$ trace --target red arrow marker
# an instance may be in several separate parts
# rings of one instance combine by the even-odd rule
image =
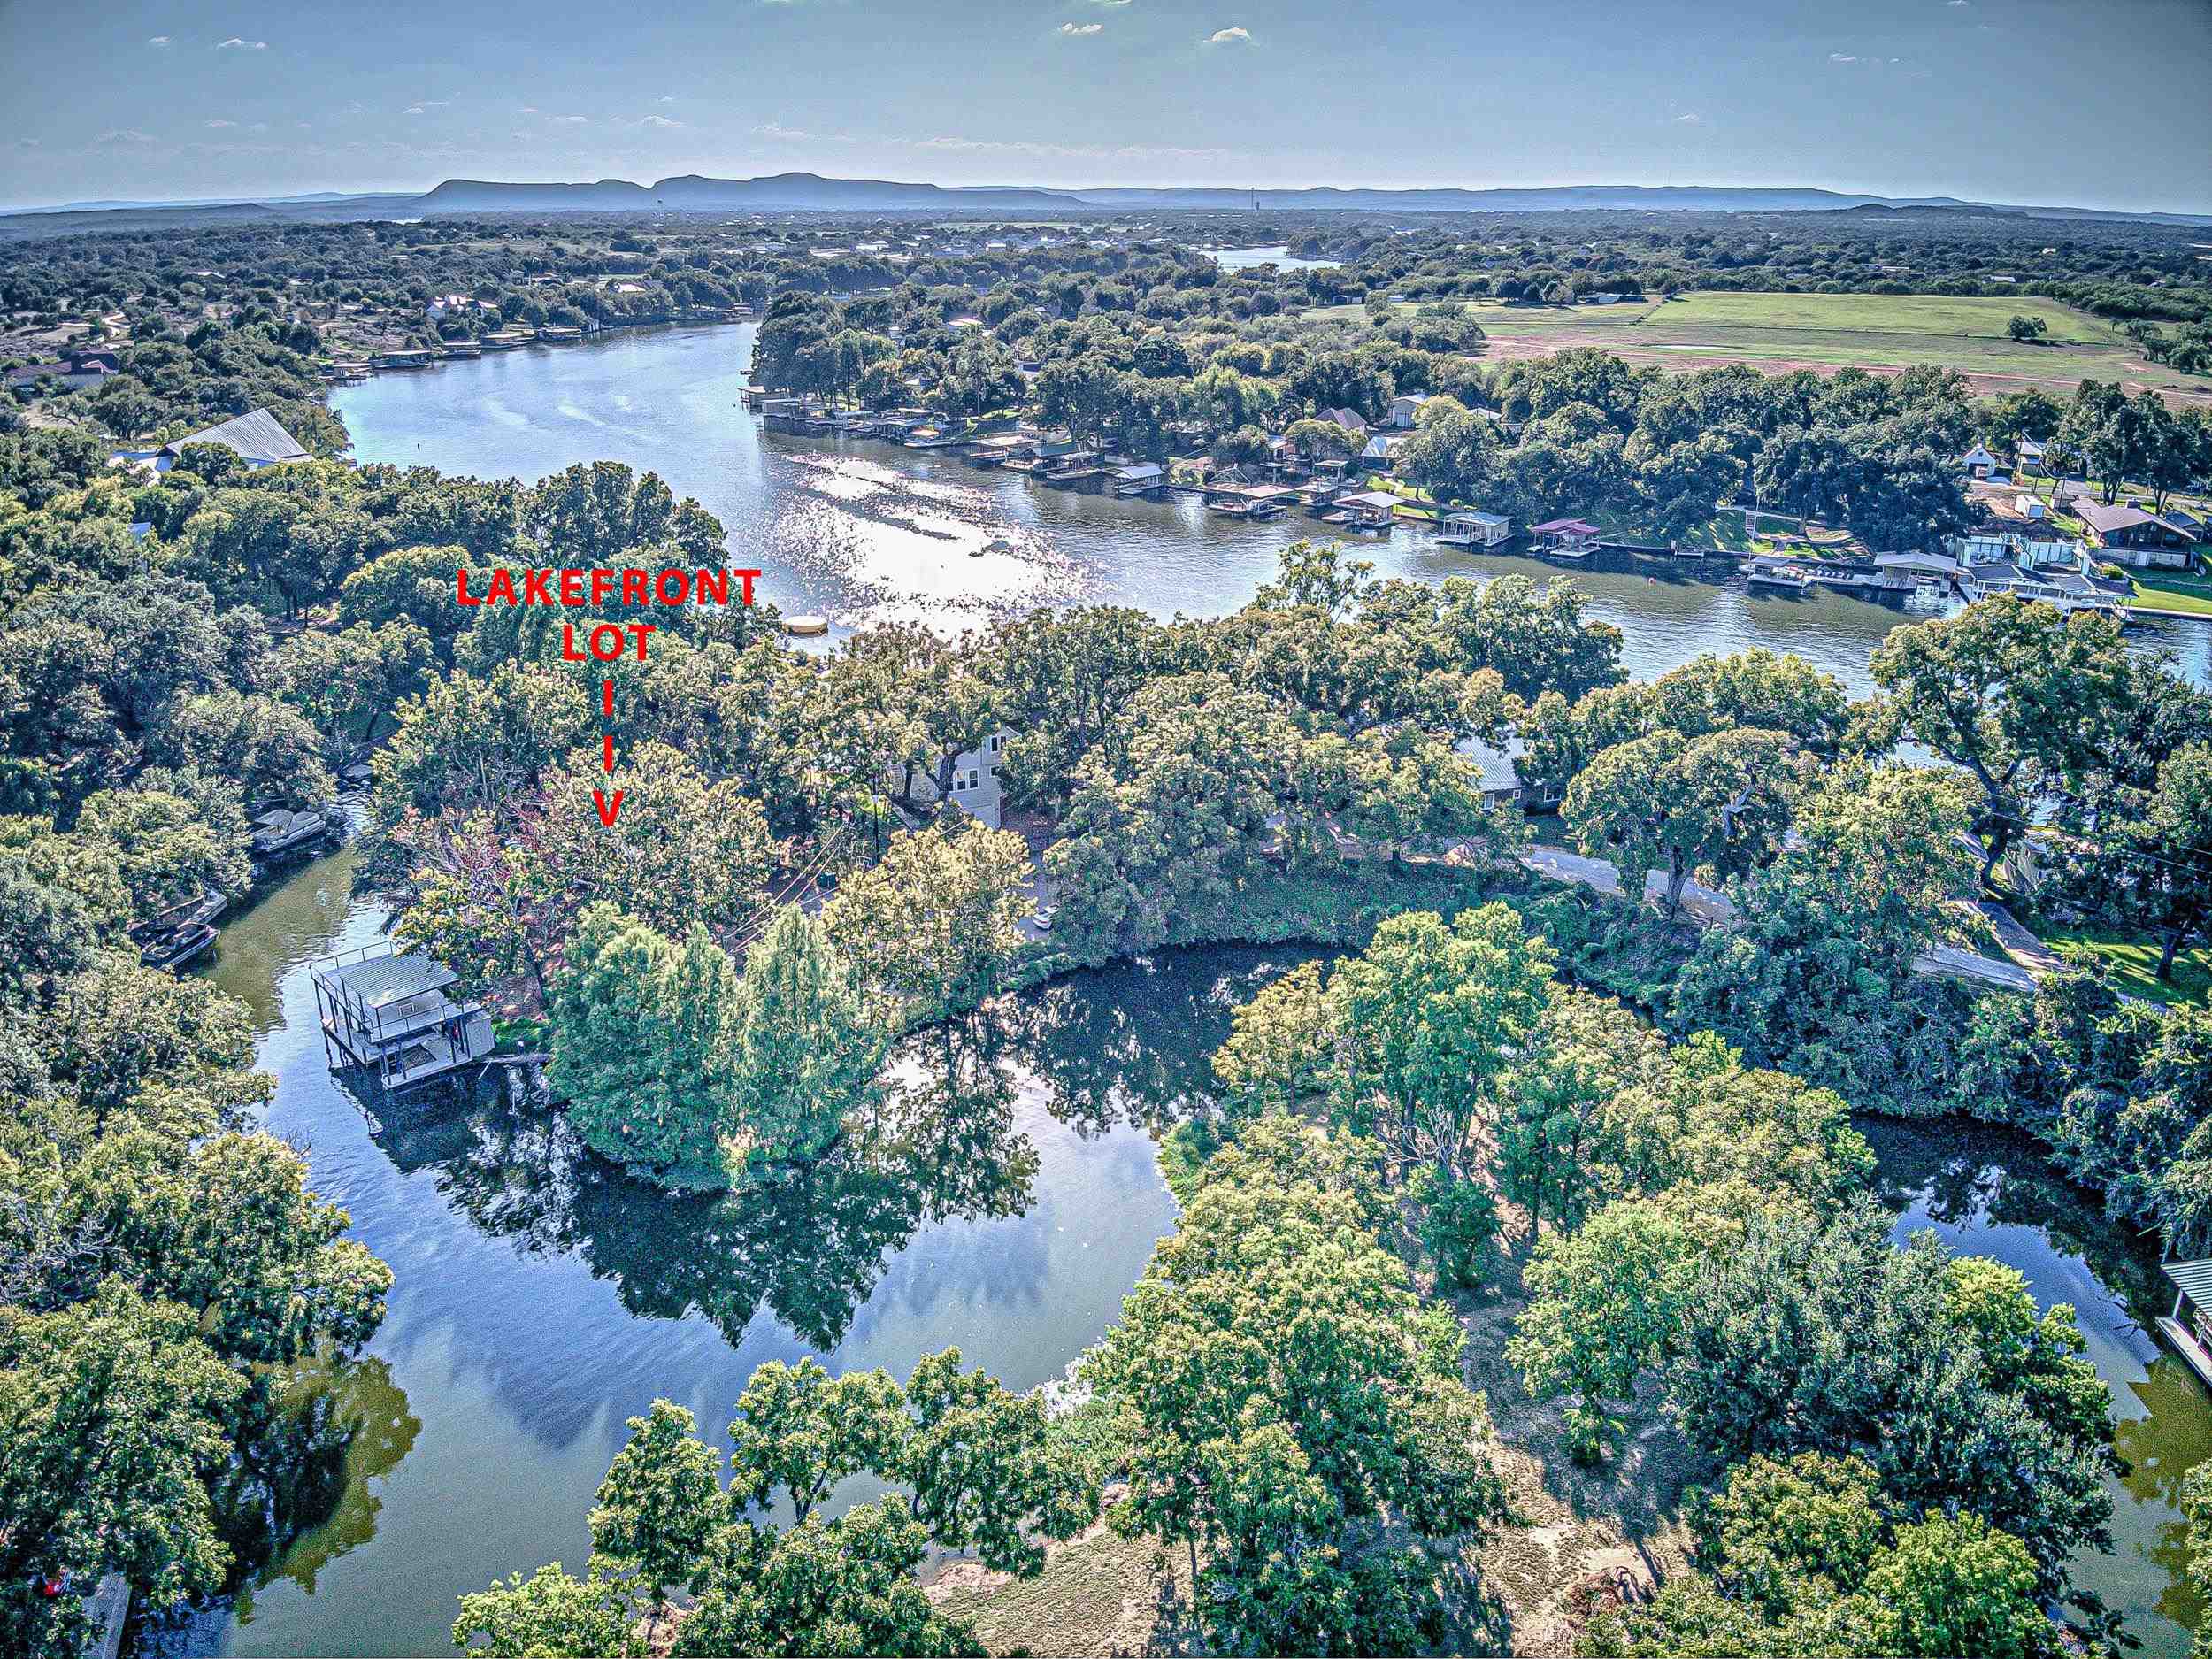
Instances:
[[[611,733],[603,733],[603,766],[604,771],[611,773],[614,765],[613,741]]]
[[[626,792],[620,789],[615,790],[611,802],[600,789],[595,788],[593,795],[603,826],[611,826],[615,822]]]
[[[603,714],[611,720],[614,713],[614,687],[611,679],[603,680]]]

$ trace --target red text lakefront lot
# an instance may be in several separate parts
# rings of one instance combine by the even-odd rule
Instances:
[[[655,572],[639,569],[526,568],[519,572],[503,567],[492,570],[480,594],[471,592],[467,569],[457,570],[457,597],[461,605],[506,604],[585,607],[728,603],[732,577],[740,583],[740,603],[753,604],[753,584],[762,572],[757,569],[731,570],[665,568]]]

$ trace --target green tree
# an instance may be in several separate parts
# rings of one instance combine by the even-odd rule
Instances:
[[[557,1562],[541,1568],[526,1580],[518,1572],[483,1592],[460,1596],[461,1611],[451,1631],[455,1647],[494,1659],[548,1659],[553,1655],[588,1655],[607,1659],[642,1659],[650,1650],[643,1635],[634,1628],[630,1598],[619,1585],[596,1571],[582,1580],[568,1575]]]
[[[1985,845],[1984,884],[2039,805],[2051,799],[2063,778],[2092,769],[2098,738],[2128,684],[2116,625],[2084,613],[2068,614],[2008,595],[1975,603],[1957,616],[1900,628],[1874,653],[1870,667],[1881,694],[1866,710],[1863,741],[1872,750],[1901,740],[1917,742],[1970,774],[1982,794],[1979,832]]]
[[[963,1373],[956,1347],[921,1359],[905,1387],[904,1397],[912,1422],[887,1467],[911,1487],[913,1514],[940,1546],[976,1549],[987,1567],[1029,1578],[1042,1570],[1046,1552],[1031,1532],[1056,1540],[1072,1537],[1092,1523],[1098,1514],[1099,1494],[1070,1450],[1053,1440],[1040,1401],[1013,1395],[980,1370]]]
[[[549,1010],[553,1025],[549,1078],[569,1105],[569,1119],[584,1142],[603,1156],[673,1185],[722,1185],[728,1179],[726,1143],[740,1122],[735,1082],[729,1074],[743,999],[728,957],[695,923],[682,948],[608,903],[588,908],[568,943],[565,968],[555,982]]]
[[[1032,870],[1028,847],[1019,835],[988,829],[957,812],[926,832],[893,834],[879,861],[845,879],[822,912],[823,926],[833,947],[847,962],[864,964],[868,990],[887,1000],[900,1020],[928,1019],[971,1009],[1000,988],[1024,941],[1020,928],[1033,904],[1025,886]]]
[[[1448,1310],[1423,1307],[1403,1264],[1372,1233],[1383,1212],[1371,1179],[1353,1175],[1341,1142],[1286,1118],[1261,1118],[1203,1167],[1176,1233],[1161,1241],[1117,1325],[1086,1363],[1086,1373],[1127,1433],[1130,1495],[1110,1517],[1120,1531],[1187,1541],[1196,1577],[1201,1544],[1218,1555],[1197,1597],[1201,1609],[1245,1606],[1286,1496],[1294,1549],[1347,1547],[1391,1509],[1423,1538],[1452,1538],[1502,1517],[1504,1496],[1485,1452],[1489,1432],[1481,1403],[1460,1381],[1460,1333]]]
[[[655,1401],[648,1415],[628,1419],[631,1436],[602,1481],[590,1517],[595,1563],[634,1575],[645,1589],[654,1617],[648,1640],[657,1632],[672,1586],[698,1587],[717,1531],[728,1522],[717,1457],[711,1449],[695,1437],[690,1411],[664,1401]]]
[[[768,1504],[776,1488],[784,1487],[791,1503],[794,1525],[802,1524],[842,1479],[870,1470],[893,1471],[900,1465],[909,1425],[899,1388],[880,1371],[831,1375],[811,1358],[803,1358],[794,1367],[772,1360],[755,1370],[739,1400],[730,1430],[733,1496],[742,1505]]]
[[[744,1138],[744,1156],[766,1164],[808,1163],[822,1156],[839,1139],[849,1121],[868,1122],[880,1093],[875,1079],[887,1047],[887,1039],[818,920],[796,905],[785,905],[749,949],[744,972],[727,1021],[729,1088],[734,1129]]]
[[[1653,871],[1664,871],[1663,902],[1670,916],[1678,912],[1685,885],[1701,869],[1724,881],[1772,861],[1788,824],[1796,775],[1783,733],[1740,727],[1688,740],[1666,728],[1599,753],[1570,785],[1561,817],[1586,852],[1609,856],[1617,868],[1624,893],[1641,895]]]
[[[45,1659],[74,1659],[89,1631],[81,1599],[109,1570],[122,1572],[134,1593],[157,1607],[218,1587],[228,1562],[201,1471],[230,1455],[225,1428],[247,1385],[199,1340],[190,1311],[110,1283],[88,1302],[43,1314],[0,1307],[0,1509],[8,1518],[0,1543],[0,1628],[9,1651]],[[67,1590],[50,1600],[43,1586],[67,1581]]]
[[[1330,977],[1329,1001],[1337,1053],[1332,1094],[1339,1118],[1360,1133],[1373,1135],[1407,1166],[1432,1164],[1448,1179],[1473,1173],[1476,1145],[1494,1108],[1498,1079],[1536,1028],[1551,991],[1552,951],[1528,933],[1517,914],[1502,903],[1463,912],[1448,926],[1432,912],[1409,912],[1385,920],[1364,953],[1340,962]]]

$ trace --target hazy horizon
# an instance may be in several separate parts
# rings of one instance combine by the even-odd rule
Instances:
[[[1150,0],[739,0],[710,14],[650,3],[631,8],[611,31],[605,9],[552,0],[525,14],[476,0],[381,6],[365,47],[356,13],[325,17],[265,0],[125,0],[94,11],[0,0],[0,45],[17,97],[0,120],[0,200],[26,209],[90,200],[180,201],[426,190],[447,177],[541,182],[779,173],[1050,188],[1541,188],[1576,183],[1765,188],[2212,214],[2212,7],[2198,0],[1782,0],[1723,6],[1685,0],[1558,0],[1545,11],[1413,0],[1355,15],[1318,0],[1167,5]]]

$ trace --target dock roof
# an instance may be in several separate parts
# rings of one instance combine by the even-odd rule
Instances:
[[[2165,1263],[2161,1271],[2193,1303],[2212,1310],[2212,1258]]]
[[[449,968],[418,952],[372,957],[333,970],[327,977],[341,985],[356,999],[373,1010],[454,984],[459,977]]]

